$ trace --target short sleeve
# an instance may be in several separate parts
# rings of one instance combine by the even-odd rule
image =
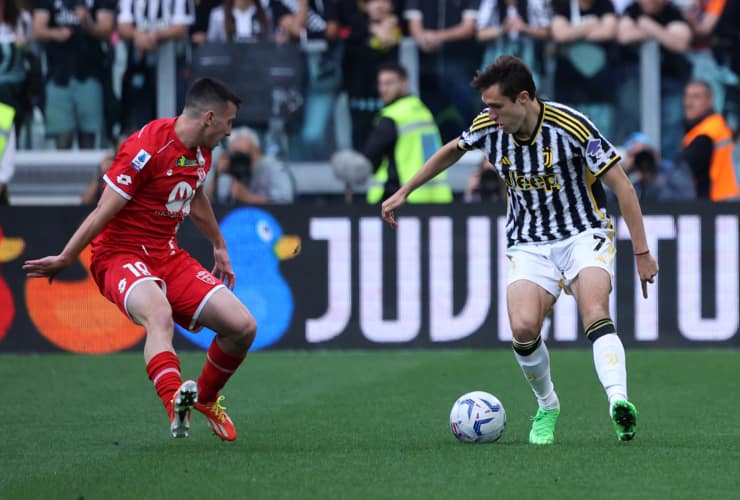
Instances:
[[[475,149],[482,149],[486,136],[496,132],[498,129],[497,123],[489,118],[488,107],[477,115],[473,120],[471,124],[461,135],[457,145],[458,149],[465,151],[469,151]]]
[[[152,168],[149,164],[153,154],[139,135],[135,134],[124,142],[115,157],[111,167],[104,176],[104,180],[108,186],[127,200],[131,200],[136,193],[150,176]]]

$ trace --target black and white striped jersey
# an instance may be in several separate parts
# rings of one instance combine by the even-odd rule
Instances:
[[[598,177],[617,164],[620,158],[613,146],[584,115],[561,103],[540,101],[541,109],[535,134],[526,142],[521,142],[499,128],[489,117],[487,108],[476,116],[471,125],[460,137],[458,148],[462,150],[482,149],[507,186],[507,245],[558,241],[592,228],[612,229],[606,213],[606,197]]]

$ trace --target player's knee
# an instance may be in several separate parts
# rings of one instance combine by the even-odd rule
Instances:
[[[541,325],[536,318],[526,317],[520,317],[516,318],[511,318],[511,326],[513,338],[517,341],[522,342],[528,342],[536,339],[540,332]]]
[[[235,331],[234,340],[241,345],[251,346],[256,336],[257,328],[257,324],[254,318],[251,314],[247,314],[240,320]]]

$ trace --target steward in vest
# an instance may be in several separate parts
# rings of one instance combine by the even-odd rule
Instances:
[[[15,135],[14,128],[15,108],[0,102],[0,205],[9,205],[7,190],[7,185],[15,172]]]
[[[432,114],[419,98],[409,94],[406,70],[398,64],[391,63],[380,66],[378,73],[378,91],[386,106],[379,113],[377,123],[366,142],[363,153],[370,161],[375,172],[371,179],[367,194],[367,203],[378,203],[389,197],[419,171],[427,159],[441,147],[441,138]],[[453,199],[452,191],[446,180],[446,173],[443,172],[413,192],[408,199],[408,203],[450,203]]]
[[[710,88],[704,81],[694,81],[687,84],[684,95],[684,103],[687,132],[682,141],[683,148],[679,157],[690,166],[695,176],[697,197],[718,201],[740,199],[740,188],[733,163],[733,155],[734,145],[732,132],[723,117],[713,111],[713,96]]]

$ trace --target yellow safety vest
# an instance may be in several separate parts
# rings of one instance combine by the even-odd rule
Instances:
[[[393,153],[400,184],[405,184],[420,170],[426,160],[441,147],[441,138],[431,112],[417,96],[406,96],[398,99],[380,111],[379,116],[389,118],[396,124],[397,138]],[[452,191],[446,180],[446,172],[443,172],[412,192],[407,201],[411,203],[450,203],[453,199]],[[377,203],[382,200],[385,184],[388,178],[389,160],[385,158],[371,180],[367,195],[367,203]]]
[[[4,154],[13,125],[13,122],[15,114],[15,110],[14,108],[3,103],[0,103],[0,158],[2,158]]]

